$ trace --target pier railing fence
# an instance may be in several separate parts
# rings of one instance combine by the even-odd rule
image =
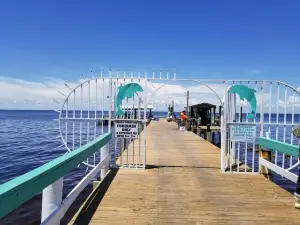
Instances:
[[[225,92],[222,123],[222,139],[221,168],[223,172],[244,173],[262,173],[262,167],[271,170],[292,181],[295,182],[297,175],[297,166],[299,165],[298,154],[298,139],[293,135],[292,131],[297,127],[300,122],[300,94],[298,90],[287,84],[277,81],[226,81],[228,87]],[[243,85],[255,90],[256,102],[257,107],[255,117],[252,119],[248,117],[252,109],[247,101],[241,100],[238,94],[228,92],[233,85]],[[248,141],[236,141],[232,136],[232,127],[239,127],[249,127],[255,134],[255,138]],[[265,156],[266,151],[270,152],[268,160]],[[285,147],[287,149],[292,148],[293,152],[284,151]]]
[[[85,187],[101,172],[101,177],[103,180],[109,168],[110,155],[108,151],[108,145],[112,138],[112,133],[106,133],[73,151],[65,154],[27,173],[5,183],[0,186],[0,218],[4,217],[4,216],[20,206],[27,201],[42,191],[42,213],[41,218],[42,224],[58,224],[68,209]],[[63,177],[67,175],[74,168],[96,152],[100,152],[102,157],[100,161],[73,189],[66,197],[63,201],[62,199],[63,187]]]

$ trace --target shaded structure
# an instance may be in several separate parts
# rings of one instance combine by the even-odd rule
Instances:
[[[208,103],[202,103],[194,105],[193,105],[189,107],[189,117],[196,122],[196,120],[200,117],[201,119],[201,123],[199,120],[198,124],[203,126],[210,125],[217,125],[216,122],[216,105],[215,105]]]

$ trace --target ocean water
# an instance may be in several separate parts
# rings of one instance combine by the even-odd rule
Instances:
[[[58,122],[53,120],[58,118],[58,113],[54,111],[14,110],[0,110],[0,185],[12,179],[28,172],[64,154],[66,150],[61,141],[58,126]],[[0,220],[0,225],[8,224],[15,225],[36,224],[40,224],[41,211],[41,194],[39,194],[27,202],[21,207]],[[82,178],[86,173],[86,166],[82,165],[78,168],[75,168],[68,176],[64,177],[64,185],[63,194],[65,197]],[[90,193],[93,187],[91,183],[80,195],[70,209],[64,218],[62,224],[67,223],[70,218]],[[167,113],[163,112],[158,112],[153,114],[158,117],[165,117]],[[103,131],[107,130],[106,126]],[[98,126],[98,130],[102,126]]]
[[[66,152],[65,147],[61,146],[61,140],[59,136],[58,122],[53,120],[58,118],[58,113],[53,111],[26,111],[0,110],[0,177],[0,185],[14,178],[40,166],[60,156]],[[21,207],[0,220],[0,224],[11,224],[15,225],[20,224],[39,224],[41,215],[41,194],[39,194],[27,202]],[[71,190],[82,178],[85,175],[86,167],[82,165],[72,171],[69,175],[64,178],[64,186],[63,195],[66,196]],[[91,183],[81,194],[63,219],[62,224],[66,224],[77,209],[90,193],[92,189]],[[283,127],[279,127],[278,139],[296,143],[296,140],[291,140],[291,126],[284,131]],[[294,190],[294,184],[276,175],[274,182],[291,192]],[[265,125],[264,130],[270,129],[272,138],[275,138],[276,125],[269,126]],[[155,117],[166,117],[167,112],[153,112]],[[291,115],[287,115],[286,121],[290,124],[292,120]],[[279,122],[284,122],[284,115],[279,115]],[[294,123],[298,123],[300,118],[298,114],[294,119]],[[272,114],[271,121],[277,121],[276,115]],[[264,115],[264,120],[269,121],[268,115]],[[179,112],[175,114],[179,118]],[[258,120],[260,119],[258,114]]]

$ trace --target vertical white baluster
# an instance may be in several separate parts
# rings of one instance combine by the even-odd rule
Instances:
[[[65,136],[67,147],[68,145],[68,99],[66,99],[66,121],[65,126],[66,124]]]
[[[116,113],[117,109],[116,108],[116,99],[117,91],[118,77],[115,83],[114,81],[114,104],[113,102],[114,106],[114,119],[116,119],[117,118]],[[118,139],[116,138],[113,140],[115,141],[114,156],[114,166],[116,165],[117,153],[117,149]]]
[[[108,143],[103,147],[101,149],[101,160],[103,160],[109,153],[109,143]],[[101,172],[100,175],[102,181],[105,177],[109,167],[109,163],[108,165],[105,165],[105,167],[101,169]]]
[[[235,122],[237,122],[236,119],[236,105],[237,107],[236,103],[237,105],[236,98],[236,94],[233,94],[233,115],[234,113],[233,118]],[[235,165],[236,163],[236,159],[237,161],[236,156],[236,142],[232,142],[232,155]],[[232,83],[235,84],[235,82]]]
[[[291,123],[292,123],[291,127],[292,131],[294,127],[294,123],[295,109],[295,91],[293,91],[293,96],[292,111],[292,119]],[[292,145],[294,141],[294,137],[292,133],[291,134],[291,143]],[[290,168],[292,165],[293,158],[291,154],[290,159]]]
[[[248,155],[247,157],[248,151],[248,143],[245,143],[245,171],[243,172],[247,172],[247,167],[248,163],[247,165]],[[246,110],[246,123],[248,123],[249,108],[248,104],[247,103]],[[248,87],[250,87],[250,81],[248,81]]]
[[[72,145],[72,149],[75,150],[75,119],[74,121],[75,117],[75,89],[73,92],[74,99],[73,100],[73,124],[72,122],[73,128],[73,132]]]
[[[90,132],[90,81],[88,81],[88,114],[87,112],[88,120],[87,135],[87,143],[89,142],[90,138],[89,136]]]
[[[272,82],[270,82],[270,91],[269,95],[270,93],[269,100],[269,132],[271,132],[271,121],[272,123],[271,119],[272,113],[271,115],[272,101]]]
[[[221,113],[221,172],[225,172],[226,164],[226,152],[227,134],[227,123],[226,125],[227,120],[226,115],[227,117],[227,100],[228,96],[227,91],[228,83],[226,82],[227,85],[226,86],[224,96],[225,96],[222,109],[224,111],[222,112]]]
[[[146,114],[148,103],[148,98],[147,94],[148,96],[147,80],[147,71],[145,74],[145,86],[144,91],[145,95],[144,104],[144,129],[143,133],[144,137],[144,162],[143,169],[146,169],[146,129],[147,131],[146,127],[146,123],[147,119]]]
[[[260,94],[261,100],[260,117],[260,137],[263,137],[264,127],[264,95],[265,81],[262,81],[261,84],[261,96]],[[255,149],[256,151],[255,147],[255,143],[254,142],[253,156],[253,160],[252,164],[253,168],[252,167],[252,172],[254,172],[254,163]],[[260,165],[259,163],[259,166],[258,171],[260,171],[261,170]],[[259,155],[258,156],[259,158]]]
[[[63,187],[63,178],[60,178],[44,189],[43,188],[42,199],[41,222],[45,221],[46,220],[48,216],[50,216],[55,209],[60,205],[62,201]],[[58,219],[52,224],[60,224],[60,220]]]
[[[87,143],[89,142],[90,138],[90,81],[88,81],[88,111],[87,115],[88,117],[88,121],[87,126],[88,124],[87,129]],[[87,164],[89,164],[89,158],[87,158]]]
[[[286,124],[287,120],[286,122],[287,112],[287,86],[285,86],[285,97],[284,112],[284,131],[283,138],[283,142],[286,142]],[[282,166],[282,168],[285,168],[285,153],[283,153]]]
[[[95,113],[94,117],[95,115],[94,128],[94,139],[96,139],[97,133],[97,104],[98,98],[97,94],[98,96],[97,83],[97,77],[95,80]],[[96,164],[96,153],[94,153],[94,167]]]
[[[238,163],[237,168],[237,172],[239,172],[240,166],[240,142],[238,142],[238,154],[237,165]],[[239,110],[239,118],[238,116],[239,120],[238,122],[241,122],[242,121],[242,117],[241,110]],[[240,107],[243,107],[241,105],[240,103]]]
[[[104,112],[105,96],[105,80],[103,77],[102,82],[102,113],[101,118],[102,116],[101,129],[101,134],[104,134]],[[101,72],[101,77],[102,75],[102,70]]]
[[[112,80],[111,71],[110,69],[109,75],[110,79],[109,80],[109,97],[110,101],[109,106],[109,121],[108,128],[108,132],[111,132],[111,123],[112,119],[111,121],[112,111],[111,113],[112,109]]]
[[[81,107],[80,113],[80,117],[82,120],[83,116],[83,91],[82,84],[80,85],[81,89],[80,87],[81,91],[81,104],[80,109]],[[80,119],[80,148],[82,145],[82,122]]]
[[[131,119],[134,119],[135,109],[134,103],[135,97],[135,93],[132,98],[132,106],[131,115]],[[134,151],[135,151],[134,146],[134,141],[135,143],[134,139],[131,140],[132,144],[132,164],[133,168],[135,164]]]
[[[280,83],[277,83],[277,102],[276,106],[277,104],[276,113],[276,140],[278,140],[279,126],[279,104],[280,88]],[[277,165],[278,159],[278,153],[279,152],[275,151],[275,165]]]

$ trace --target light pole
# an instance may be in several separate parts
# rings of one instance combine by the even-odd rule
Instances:
[[[189,112],[189,90],[185,93],[187,97],[187,104],[186,109],[187,115]]]

